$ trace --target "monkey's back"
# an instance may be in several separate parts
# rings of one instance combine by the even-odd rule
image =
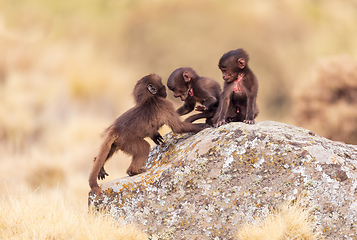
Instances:
[[[197,78],[198,86],[204,86],[205,88],[210,89],[210,92],[214,93],[214,98],[215,96],[218,100],[219,99],[221,95],[221,87],[219,83],[215,80],[211,78],[204,77],[200,77],[198,80]],[[199,96],[198,96],[196,97],[201,97]]]
[[[105,132],[111,131],[118,134],[119,142],[124,142],[128,139],[137,138],[142,138],[154,136],[158,129],[166,123],[166,119],[165,114],[171,114],[173,106],[169,107],[170,103],[169,101],[163,98],[153,98],[146,101],[140,103],[125,112],[115,120],[113,124]]]

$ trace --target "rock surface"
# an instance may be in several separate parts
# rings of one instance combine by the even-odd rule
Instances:
[[[301,199],[301,204],[312,208],[313,224],[312,228],[326,239],[355,239],[357,235],[357,146],[331,141],[315,134],[308,130],[281,123],[267,121],[252,125],[241,123],[230,123],[216,129],[212,128],[206,129],[195,135],[186,134],[182,135],[167,134],[163,145],[154,147],[149,156],[147,172],[133,177],[127,177],[102,184],[103,196],[99,197],[90,192],[89,197],[90,208],[105,209],[116,218],[122,218],[129,223],[135,223],[143,230],[150,234],[150,239],[234,239],[241,224],[253,222],[255,218],[266,216],[270,209],[287,200]]]

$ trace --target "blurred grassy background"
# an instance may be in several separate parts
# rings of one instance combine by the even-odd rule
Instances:
[[[61,192],[75,204],[86,205],[88,189],[87,178],[101,141],[100,134],[114,119],[133,105],[131,93],[134,85],[142,76],[154,72],[161,75],[165,83],[170,73],[178,67],[191,66],[201,75],[214,78],[224,85],[217,63],[223,53],[240,47],[246,49],[250,55],[250,66],[258,77],[260,86],[258,96],[260,114],[257,120],[274,120],[300,125],[334,140],[334,134],[324,134],[330,125],[322,125],[318,122],[333,118],[334,129],[347,125],[351,126],[345,131],[357,133],[356,100],[357,88],[357,30],[357,2],[352,0],[314,0],[286,1],[199,0],[195,1],[161,0],[70,0],[59,1],[37,0],[0,0],[0,153],[0,197],[28,192]],[[340,81],[341,74],[347,80],[342,82],[352,97],[351,101],[339,101],[331,112],[329,99],[321,99],[313,92],[328,81]],[[115,155],[108,164],[109,180],[124,176],[129,163],[129,158],[120,153]],[[319,121],[309,124],[313,110],[304,115],[299,113],[310,109],[310,103],[318,99],[319,103],[313,109],[328,110]],[[330,85],[326,91],[318,91],[323,95],[332,94],[338,86]],[[177,107],[182,103],[169,92],[169,97]],[[336,139],[357,144],[357,140],[342,137]],[[340,109],[349,116],[340,118]],[[321,61],[334,63],[321,66]],[[319,81],[321,75],[325,81]]]

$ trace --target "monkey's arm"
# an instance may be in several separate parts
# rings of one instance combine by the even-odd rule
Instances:
[[[204,106],[204,108],[200,108],[200,106],[197,106],[196,109],[198,111],[212,111],[215,104],[217,103],[218,99],[213,96],[211,96],[207,98],[203,101],[202,106]]]
[[[212,85],[212,83],[204,81],[198,83],[198,81],[195,85],[195,90],[194,94],[197,99],[195,100],[201,102],[202,105],[200,105],[196,106],[195,110],[198,111],[212,111],[214,106],[218,101],[218,100],[215,96],[216,88],[220,88],[218,84],[218,86]]]
[[[159,145],[163,143],[164,142],[163,138],[159,132],[156,132],[154,136],[150,138],[154,141],[154,143],[157,145]]]
[[[258,87],[258,83],[256,78],[252,73],[250,77],[243,80],[246,80],[246,82],[244,82],[243,87],[246,94],[247,100],[247,107],[245,119],[243,122],[249,124],[255,124],[255,119],[254,121],[255,116],[256,108],[255,110],[256,102]]]
[[[230,98],[228,97],[223,97],[221,101],[217,112],[218,116],[218,117],[214,126],[217,127],[218,127],[225,123],[225,120],[229,104],[230,104]]]
[[[186,133],[191,132],[196,133],[200,131],[205,128],[206,124],[194,124],[187,122],[181,122],[179,115],[175,111],[172,105],[169,101],[165,99],[165,109],[162,109],[165,113],[162,120],[166,124],[171,128],[174,133]]]
[[[208,124],[202,123],[193,123],[185,122],[181,122],[178,124],[174,124],[170,126],[170,127],[174,133],[197,133],[209,126]]]
[[[212,111],[214,106],[218,101],[218,100],[213,94],[208,91],[203,89],[199,89],[197,96],[200,99],[202,99],[201,104],[202,102],[202,105],[198,105],[195,110],[198,111]]]
[[[194,97],[189,96],[191,97],[189,97],[185,100],[184,105],[177,109],[176,112],[181,116],[186,114],[194,110],[194,109],[196,102],[194,98]]]
[[[207,118],[213,117],[214,116],[214,112],[212,111],[207,111],[193,115],[189,117],[184,120],[186,122],[191,122],[191,123],[198,119]]]
[[[225,121],[228,109],[231,99],[231,95],[233,91],[234,85],[235,84],[225,82],[224,85],[223,91],[220,103],[216,113],[216,115],[213,120],[215,128],[216,127],[218,127],[225,123]]]
[[[195,124],[188,122],[181,122],[178,116],[174,116],[170,119],[168,119],[167,124],[172,130],[175,133],[187,133],[191,132],[196,133],[202,130],[206,127],[205,124]]]

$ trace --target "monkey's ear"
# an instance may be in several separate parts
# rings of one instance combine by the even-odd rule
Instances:
[[[183,74],[184,81],[187,83],[190,82],[191,78],[190,74],[189,74],[186,70]]]
[[[238,61],[238,67],[242,69],[245,67],[245,60],[243,58],[239,58]]]
[[[148,84],[147,87],[148,91],[152,94],[154,95],[157,94],[157,90],[152,84]]]

